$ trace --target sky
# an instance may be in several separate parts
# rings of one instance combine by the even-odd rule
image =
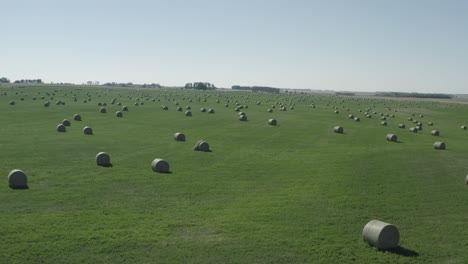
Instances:
[[[389,91],[443,93],[468,93],[468,0],[245,0],[152,0],[79,0],[0,0],[0,76],[12,79],[42,79],[46,82],[68,82],[80,84],[88,81],[111,82],[156,83],[167,86],[182,86],[187,82],[206,81],[221,87],[236,85],[340,91]]]

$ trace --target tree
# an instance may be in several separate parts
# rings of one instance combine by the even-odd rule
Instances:
[[[4,77],[3,77],[1,78],[0,79],[0,83],[10,83],[10,80],[8,78]]]

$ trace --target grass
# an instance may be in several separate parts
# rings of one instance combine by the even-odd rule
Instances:
[[[467,263],[468,229],[467,187],[463,182],[468,170],[467,160],[468,132],[459,128],[466,124],[468,105],[417,101],[404,101],[323,96],[252,94],[242,92],[161,90],[101,89],[81,87],[2,87],[0,99],[0,172],[5,176],[4,184],[0,186],[0,259],[6,263],[310,263]],[[362,242],[362,228],[373,218],[397,225],[400,231],[400,249],[392,252],[376,250]],[[30,190],[11,190],[5,178],[14,168],[22,169],[28,176]],[[161,157],[169,162],[172,174],[159,174],[151,171],[151,160]],[[101,151],[109,152],[113,168],[96,167],[95,155]],[[379,115],[366,119],[363,112],[368,108],[379,113],[395,114],[395,118],[388,117],[388,127],[381,126]],[[236,100],[247,107],[248,122],[240,122],[234,109]],[[192,147],[198,139],[207,140],[213,152],[193,152]],[[425,129],[417,133],[408,132],[412,124],[406,119],[414,113]],[[130,108],[121,119],[113,114],[122,107],[109,104],[113,98]],[[56,127],[65,117],[72,122],[66,133],[56,133]],[[438,152],[432,148],[435,141],[445,141],[448,150]],[[173,139],[174,132],[184,132],[188,141],[179,143]],[[286,104],[288,111],[279,111],[279,103],[270,114],[266,111],[277,102]],[[384,139],[389,132],[398,135],[399,144]],[[108,114],[99,113],[98,102],[107,102]],[[84,136],[82,130],[87,124],[93,128],[94,136]],[[335,125],[344,126],[345,134],[332,133]],[[193,117],[183,115],[187,105],[192,106]],[[360,123],[347,118],[348,113],[361,117]],[[430,136],[431,129],[439,129],[441,137]],[[199,112],[202,107],[215,110],[215,114]],[[270,118],[278,119],[278,126],[267,125]],[[79,113],[84,121],[73,121],[74,113]],[[52,102],[49,108],[42,106],[45,100]],[[338,106],[340,113],[336,115],[332,106]],[[55,105],[58,100],[65,101],[66,105]],[[176,101],[184,110],[178,113]],[[407,124],[405,129],[398,128],[399,123]],[[134,106],[137,99],[145,105]],[[426,126],[429,121],[435,122],[433,127]],[[162,111],[162,104],[170,108]]]

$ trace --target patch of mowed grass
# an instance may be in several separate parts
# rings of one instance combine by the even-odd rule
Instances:
[[[21,168],[29,177],[29,190],[16,191],[9,189],[6,179],[0,187],[0,234],[2,238],[0,257],[6,263],[46,262],[95,263],[353,263],[464,263],[467,258],[468,235],[465,226],[468,219],[467,188],[463,182],[468,170],[466,153],[468,132],[460,129],[466,120],[467,105],[431,102],[364,99],[330,96],[252,94],[243,92],[115,89],[76,87],[21,87],[7,88],[1,86],[0,99],[0,161],[0,171],[5,177],[14,168]],[[394,224],[400,229],[402,249],[396,252],[381,252],[363,243],[361,232],[365,224],[374,218]],[[153,158],[163,158],[170,163],[171,174],[157,174],[150,169]],[[101,150],[109,153],[113,167],[97,167],[94,158]],[[209,142],[212,152],[196,152],[191,148],[200,138]],[[408,131],[413,124],[406,119],[412,115],[422,123],[424,130],[415,134]],[[241,122],[234,110],[236,101],[249,107],[241,110],[247,114],[249,121]],[[113,98],[130,108],[121,119],[113,114],[122,107],[111,103]],[[66,133],[58,133],[55,126],[65,118],[72,122]],[[431,145],[436,141],[445,141],[448,150],[436,152]],[[390,114],[387,126],[380,126],[380,116],[371,112]],[[174,132],[183,132],[186,136],[185,143],[173,140]],[[387,133],[397,134],[399,143],[385,141]],[[92,126],[95,135],[83,135],[83,126]],[[345,134],[332,133],[335,125],[344,126]],[[107,114],[100,113],[98,103],[107,103]],[[192,107],[193,117],[183,115],[187,104]],[[199,112],[201,107],[215,109],[215,114]],[[267,125],[268,118],[278,119],[278,126]],[[430,136],[431,129],[441,130],[441,137]],[[73,121],[74,113],[79,113],[84,121]],[[349,119],[348,113],[360,117],[360,122]],[[364,113],[369,107],[372,119],[365,118]],[[405,123],[407,128],[399,130],[398,123]],[[288,111],[279,111],[280,104],[284,104]],[[50,107],[43,107],[44,101],[51,101]],[[340,114],[335,114],[332,106],[338,107]],[[66,105],[55,105],[58,100],[64,101]],[[167,105],[169,110],[163,111],[160,105]],[[435,122],[433,127],[427,126],[427,121]],[[274,104],[273,113],[266,112]],[[184,111],[178,112],[176,102]],[[134,102],[145,103],[135,107]]]

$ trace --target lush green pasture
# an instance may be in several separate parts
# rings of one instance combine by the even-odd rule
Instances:
[[[170,90],[103,89],[80,87],[11,87],[0,86],[0,173],[4,180],[0,187],[0,263],[468,263],[468,187],[463,183],[468,171],[468,131],[459,128],[468,124],[468,105],[447,103],[390,100],[327,96],[255,94],[223,91],[205,92]],[[373,218],[394,224],[400,229],[400,248],[395,251],[379,251],[362,242],[362,228]],[[28,174],[29,190],[13,190],[8,187],[7,174],[16,167]],[[161,174],[151,171],[151,160],[161,157],[170,163],[171,173]],[[94,156],[101,151],[109,152],[113,167],[97,167]],[[247,122],[240,122],[234,109],[236,100],[246,106]],[[198,139],[205,139],[213,152],[196,152],[191,149]],[[423,131],[412,133],[408,130],[413,124],[406,119],[412,115],[423,124]],[[122,107],[109,104],[113,98],[130,108],[121,119],[113,114]],[[56,132],[56,127],[65,117],[72,122],[65,133]],[[184,132],[188,141],[179,143],[173,139],[174,132]],[[445,141],[448,150],[433,150],[434,141]],[[387,132],[397,134],[399,143],[392,143],[385,140]],[[83,126],[92,126],[95,135],[87,136],[82,133]],[[107,103],[108,114],[99,113],[98,102]],[[381,126],[380,113],[388,113],[388,126]],[[345,134],[333,133],[332,128],[337,125],[344,126]],[[200,107],[214,108],[216,114],[200,113]],[[192,107],[193,117],[185,117],[184,112],[187,105]],[[267,125],[268,118],[277,118],[278,126]],[[429,133],[433,129],[440,129],[441,137],[435,137]],[[360,117],[360,122],[348,119],[349,113]],[[83,121],[72,121],[75,113],[81,114]],[[284,103],[288,111],[279,111],[279,103]],[[363,114],[368,109],[373,118],[367,119]],[[176,101],[184,110],[177,112]],[[45,101],[51,101],[50,107],[43,107]],[[407,124],[405,129],[398,128],[399,123]],[[64,101],[66,105],[55,105],[58,100]],[[266,112],[274,104],[273,113]],[[162,111],[162,104],[170,108]],[[145,103],[135,107],[134,102]]]

